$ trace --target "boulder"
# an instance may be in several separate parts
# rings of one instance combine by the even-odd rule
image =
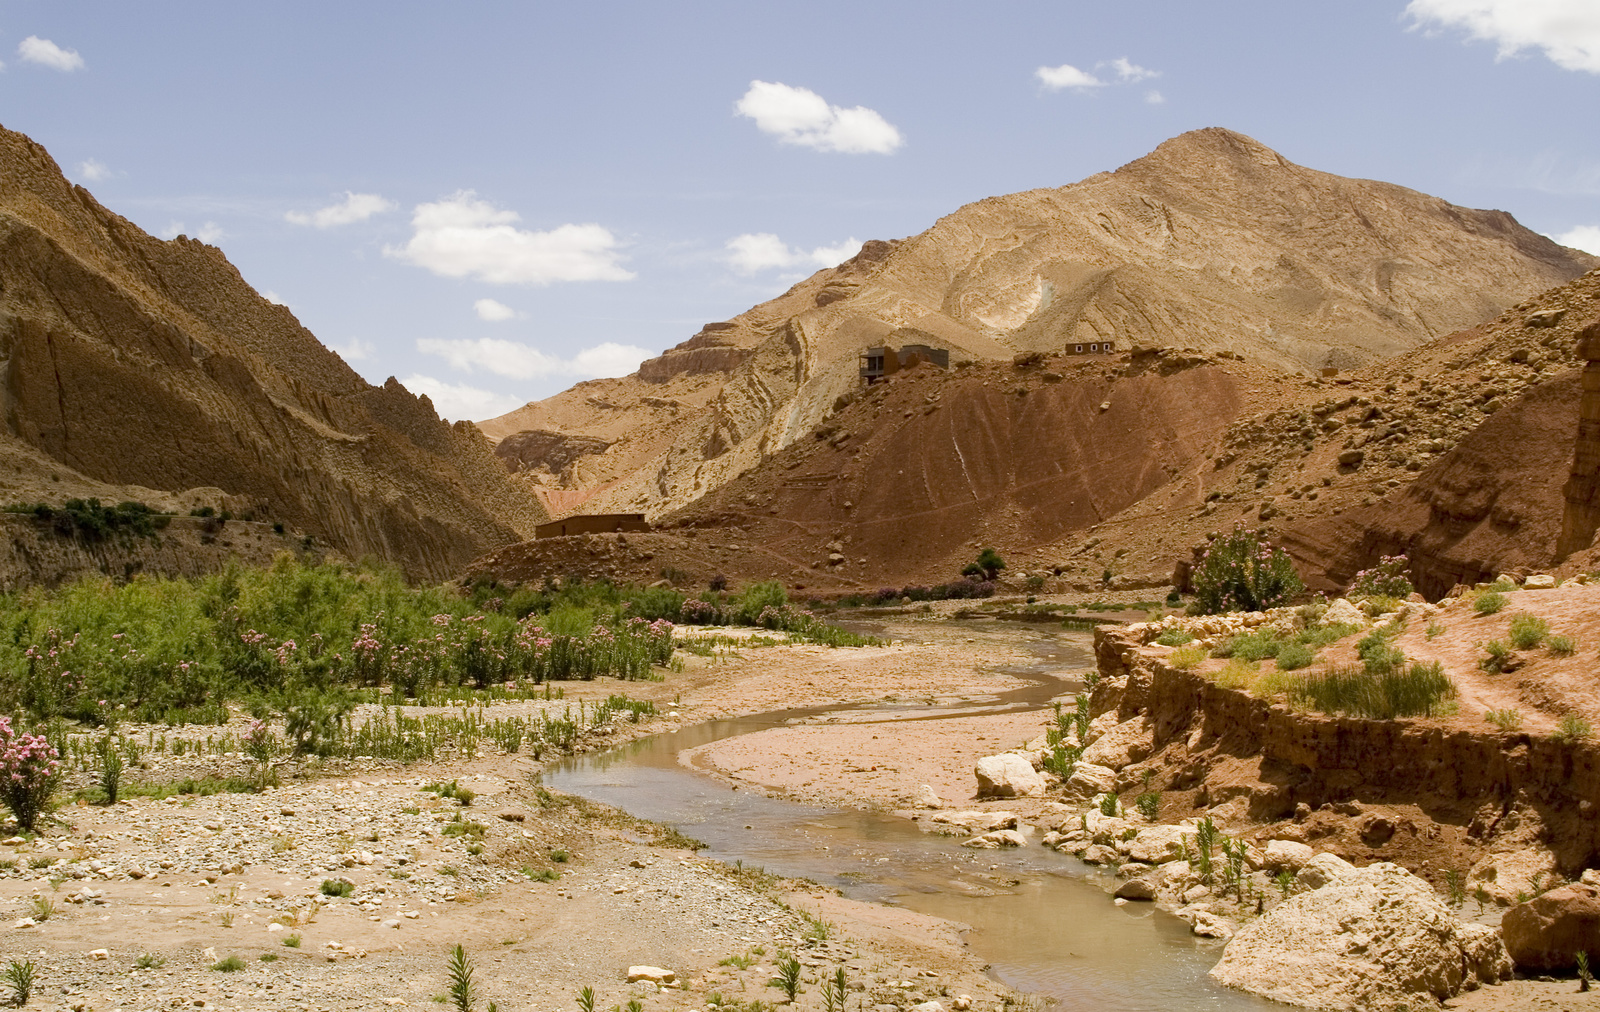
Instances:
[[[1118,849],[1126,854],[1132,860],[1155,864],[1180,859],[1183,854],[1183,837],[1193,831],[1181,826],[1158,825],[1141,829],[1135,839],[1118,843]]]
[[[1141,761],[1149,756],[1154,748],[1153,731],[1149,724],[1140,718],[1134,718],[1109,728],[1080,754],[1078,762],[1105,767],[1115,772],[1132,763]]]
[[[1324,624],[1342,624],[1365,625],[1367,621],[1365,614],[1348,600],[1341,598],[1332,602],[1323,616]]]
[[[1331,853],[1324,853],[1316,855],[1305,863],[1296,876],[1296,884],[1300,889],[1309,891],[1319,889],[1355,871],[1354,866]]]
[[[1103,794],[1111,793],[1116,790],[1117,779],[1116,772],[1106,767],[1080,761],[1075,764],[1072,775],[1065,782],[1065,790],[1068,797],[1084,800]]]
[[[644,981],[659,984],[673,983],[676,979],[675,971],[658,967],[645,965],[628,966],[627,979],[629,983]]]
[[[1004,829],[985,833],[963,841],[960,846],[976,849],[1000,849],[1014,847],[1023,847],[1027,845],[1027,838],[1019,831],[1015,829]]]
[[[932,809],[939,809],[945,807],[943,802],[929,784],[922,784],[918,790],[916,804],[917,808]]]
[[[1211,975],[1224,984],[1292,1005],[1320,1009],[1353,1010],[1427,1007],[1481,984],[1498,982],[1510,967],[1504,948],[1491,930],[1461,924],[1429,885],[1393,863],[1384,862],[1358,869],[1350,868],[1316,890],[1298,894],[1235,933]],[[1307,862],[1308,869],[1330,855],[1323,854]]]
[[[1138,901],[1153,901],[1156,897],[1156,886],[1146,878],[1139,876],[1130,878],[1120,884],[1114,894],[1116,898]]]
[[[981,798],[1034,796],[1042,793],[1045,786],[1043,778],[1034,769],[1028,758],[1015,752],[981,758],[975,766],[974,771],[978,784],[977,796]]]
[[[1017,828],[1019,819],[1015,813],[1002,810],[985,811],[981,810],[965,810],[963,811],[942,811],[932,816],[930,821],[937,824],[947,824],[961,827],[977,832],[987,832],[995,830]]]
[[[1575,954],[1580,951],[1600,955],[1600,890],[1591,885],[1579,883],[1560,887],[1512,907],[1504,915],[1501,926],[1509,956],[1520,970],[1566,970],[1575,966]]]
[[[1556,581],[1553,576],[1546,574],[1537,574],[1528,577],[1523,584],[1523,589],[1553,589],[1556,585]]]
[[[1480,888],[1484,889],[1498,906],[1509,906],[1516,902],[1516,897],[1523,893],[1530,895],[1539,893],[1544,882],[1556,873],[1553,855],[1542,848],[1534,847],[1488,855],[1473,865],[1469,872],[1467,885],[1469,893],[1474,893]]]
[[[1120,860],[1120,856],[1115,849],[1102,845],[1091,845],[1080,854],[1080,859],[1089,864],[1115,864]]]
[[[1266,845],[1264,859],[1264,867],[1275,872],[1286,870],[1298,873],[1312,858],[1314,853],[1311,847],[1303,843],[1287,840],[1271,840]]]

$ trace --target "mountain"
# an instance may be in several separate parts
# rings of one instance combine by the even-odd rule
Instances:
[[[480,424],[497,441],[520,435],[520,451],[505,458],[522,483],[561,513],[627,509],[662,517],[733,481],[825,424],[860,392],[856,358],[867,345],[922,343],[950,350],[952,363],[1008,361],[1020,353],[1061,351],[1067,344],[1113,340],[1117,347],[1185,348],[1213,356],[1226,353],[1278,374],[1310,375],[1323,368],[1355,369],[1484,320],[1529,295],[1576,277],[1600,261],[1529,231],[1504,212],[1466,209],[1393,184],[1343,178],[1298,166],[1246,136],[1216,128],[1186,133],[1122,168],[1067,186],[991,198],[963,207],[910,239],[868,242],[857,256],[726,322],[713,323],[626,378],[590,382]],[[548,458],[523,452],[531,445],[551,448]]]
[[[260,297],[216,247],[183,236],[162,242],[100,205],[84,188],[70,184],[44,148],[20,134],[0,128],[0,491],[7,501],[59,503],[69,497],[130,498],[172,510],[212,504],[283,524],[355,558],[373,556],[399,565],[416,578],[452,577],[473,557],[530,535],[545,512],[509,481],[488,440],[470,423],[449,424],[392,378],[381,387],[370,385],[302,326],[288,309]]]

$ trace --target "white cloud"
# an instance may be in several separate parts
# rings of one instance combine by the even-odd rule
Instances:
[[[446,420],[480,420],[498,416],[522,406],[527,402],[512,395],[501,394],[462,384],[450,384],[428,376],[415,374],[402,380],[402,384],[414,394],[427,396],[432,402],[437,413]]]
[[[328,348],[336,353],[347,362],[372,360],[377,350],[373,342],[355,338],[345,344],[327,344]]]
[[[68,73],[85,67],[84,59],[74,50],[64,49],[49,40],[30,35],[18,45],[18,55],[25,61]]]
[[[1148,104],[1158,105],[1166,103],[1165,97],[1159,90],[1151,89],[1146,93],[1145,100]]]
[[[1499,60],[1514,56],[1527,49],[1539,49],[1560,68],[1600,74],[1600,5],[1591,0],[1411,0],[1405,11],[1420,28],[1463,28],[1472,39],[1496,42]]]
[[[831,105],[819,95],[809,89],[755,79],[735,107],[737,114],[754,120],[759,130],[777,137],[783,142],[831,152],[890,154],[904,143],[901,133],[875,110],[861,106],[846,108]]]
[[[726,242],[728,263],[741,274],[753,274],[765,270],[804,267],[833,267],[860,252],[862,242],[852,237],[834,246],[822,246],[809,251],[791,248],[773,233],[751,233],[738,236]]]
[[[1556,242],[1565,246],[1582,250],[1591,254],[1600,255],[1600,226],[1592,225],[1577,226],[1566,232],[1551,236]]]
[[[1105,86],[1107,82],[1100,80],[1090,73],[1067,64],[1063,64],[1056,67],[1039,67],[1036,71],[1037,78],[1048,88],[1052,90],[1072,89],[1079,90]]]
[[[378,214],[394,210],[397,205],[377,194],[346,192],[344,201],[317,210],[311,213],[292,211],[285,214],[285,219],[294,224],[322,229],[364,221]]]
[[[622,376],[631,372],[652,353],[641,347],[607,342],[580,351],[570,359],[549,355],[522,343],[501,339],[481,338],[476,340],[458,339],[421,339],[417,341],[418,352],[443,357],[452,369],[463,372],[485,371],[508,379],[533,380],[560,377],[579,379]]]
[[[108,166],[94,158],[89,158],[80,163],[77,174],[84,180],[90,182],[96,182],[111,178],[114,174]]]
[[[275,305],[286,306],[287,304],[275,291],[271,289],[259,292],[263,299]]]
[[[158,233],[159,237],[166,240],[171,240],[180,234],[184,234],[184,224],[180,221],[172,221]]]
[[[479,319],[491,322],[499,322],[514,318],[517,314],[512,308],[493,299],[485,298],[474,301],[474,309]]]
[[[566,224],[545,232],[521,230],[513,226],[521,218],[515,211],[499,210],[467,189],[440,201],[417,205],[412,216],[413,236],[404,247],[384,247],[384,254],[450,278],[470,277],[496,284],[546,285],[556,281],[631,280],[636,275],[620,266],[619,242],[608,229],[596,224]]]
[[[1107,64],[1113,68],[1119,80],[1125,83],[1136,83],[1144,80],[1161,76],[1161,72],[1142,67],[1132,63],[1126,57],[1120,57],[1111,61]]]

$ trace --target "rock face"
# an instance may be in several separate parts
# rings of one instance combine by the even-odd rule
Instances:
[[[187,237],[158,241],[68,182],[45,150],[20,134],[0,129],[0,361],[4,362],[0,432],[0,493],[8,500],[60,502],[72,496],[133,499],[170,510],[194,498],[310,534],[353,558],[372,557],[398,564],[414,577],[448,578],[479,554],[530,535],[544,514],[506,476],[487,439],[469,422],[442,422],[426,398],[415,396],[394,380],[372,387],[300,325],[289,310],[258,296],[217,248]]]
[[[1588,884],[1573,884],[1554,889],[1509,909],[1501,920],[1506,949],[1520,970],[1565,970],[1574,967],[1576,954],[1581,951],[1593,954],[1600,950],[1600,889]]]
[[[977,796],[981,798],[996,798],[1033,796],[1042,793],[1045,785],[1042,777],[1034,769],[1027,757],[1016,753],[1005,753],[980,759],[973,770],[978,783]]]
[[[1385,862],[1346,871],[1321,888],[1298,895],[1236,932],[1211,974],[1222,983],[1292,1005],[1320,1009],[1435,1008],[1437,1002],[1484,983],[1494,983],[1511,972],[1510,960],[1492,929],[1459,923],[1428,885],[1396,865]]]
[[[1014,355],[1109,339],[1119,348],[1170,343],[1174,332],[1203,353],[1237,352],[1272,369],[1348,368],[1480,321],[1530,293],[1567,281],[1596,262],[1523,228],[1502,212],[1469,210],[1393,185],[1339,177],[1298,166],[1251,138],[1215,127],[1183,134],[1130,164],[1068,186],[990,198],[959,209],[919,235],[893,242],[868,242],[859,255],[728,321],[714,323],[625,379],[592,381],[484,424],[494,438],[537,428],[588,435],[615,445],[586,463],[584,511],[647,511],[654,517],[696,499],[810,433],[860,387],[856,357],[869,345],[931,344],[961,360],[1013,361]],[[1085,401],[1087,418],[1101,404],[1118,414],[1116,396]]]

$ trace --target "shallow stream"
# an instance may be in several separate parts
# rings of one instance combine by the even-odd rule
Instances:
[[[782,711],[703,723],[549,767],[543,781],[555,788],[617,807],[643,818],[671,825],[707,844],[705,855],[729,863],[738,861],[838,888],[852,898],[892,903],[966,924],[968,944],[998,979],[1017,989],[1056,998],[1064,1009],[1109,1012],[1182,1009],[1263,1010],[1280,1006],[1216,986],[1207,975],[1221,950],[1190,935],[1186,923],[1147,904],[1116,905],[1093,877],[1102,873],[1070,857],[1036,846],[1007,851],[975,851],[959,847],[956,839],[924,833],[904,818],[868,811],[822,808],[736,788],[679,762],[679,752],[715,741],[808,720],[821,714],[884,723],[1044,708],[1055,697],[1080,687],[1062,674],[1093,664],[1086,650],[1062,639],[1030,643],[1041,663],[1004,672],[1025,680],[1021,687],[981,699],[933,706],[881,703]]]

